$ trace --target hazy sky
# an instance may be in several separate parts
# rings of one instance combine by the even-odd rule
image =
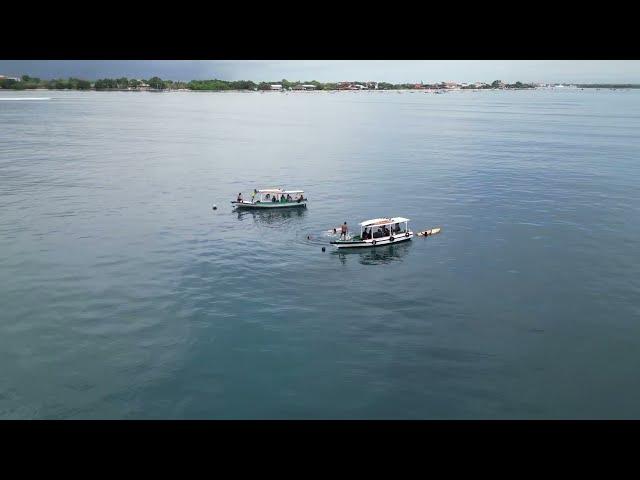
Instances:
[[[166,79],[181,80],[216,78],[228,80],[241,80],[267,81],[280,79],[329,81],[366,80],[386,81],[398,83],[452,81],[462,82],[503,80],[509,82],[599,82],[640,83],[640,61],[604,61],[482,60],[435,60],[423,61],[389,60],[380,61],[362,60],[349,61],[345,60],[238,60],[118,61],[67,60],[63,61],[32,61],[0,60],[0,74],[12,76],[26,74],[43,78],[67,77],[72,76],[92,80],[105,77],[122,77],[148,78],[156,75]]]

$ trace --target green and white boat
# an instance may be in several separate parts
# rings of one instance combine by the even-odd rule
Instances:
[[[415,234],[408,227],[409,219],[401,217],[395,217],[391,218],[378,218],[365,221],[360,223],[360,235],[350,236],[337,240],[332,241],[329,243],[337,248],[364,248],[388,245],[411,240]],[[337,228],[335,233],[339,233],[339,228]]]
[[[236,201],[230,202],[234,207],[242,209],[264,209],[287,208],[304,208],[308,199],[304,195],[304,191],[300,190],[285,190],[277,188],[254,190],[251,200],[244,200],[240,194]]]

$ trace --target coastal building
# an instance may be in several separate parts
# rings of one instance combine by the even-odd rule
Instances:
[[[340,82],[336,85],[338,90],[356,90],[377,89],[379,85],[375,82],[367,82],[364,84],[353,82]]]
[[[316,89],[316,85],[310,84],[297,84],[292,87],[292,90],[299,91],[312,91]]]
[[[359,90],[366,89],[367,87],[363,85],[355,83],[356,82],[341,82],[339,83],[338,84],[338,90]]]
[[[3,80],[13,80],[18,82],[21,81],[21,78],[17,77],[6,76],[4,75],[0,75],[0,81]]]
[[[453,82],[443,82],[442,85],[443,88],[448,89],[455,89],[459,88],[459,85],[457,83]]]
[[[271,84],[270,86],[270,90],[278,91],[282,91],[282,85],[278,84]]]
[[[143,80],[133,79],[130,82],[130,86],[125,90],[134,91],[145,91],[150,89],[150,85],[146,83]],[[131,82],[136,82],[138,83],[133,83]]]

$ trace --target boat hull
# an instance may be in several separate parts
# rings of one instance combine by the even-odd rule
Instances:
[[[408,235],[404,234],[395,235],[391,241],[391,237],[385,237],[376,239],[372,239],[353,241],[338,240],[330,242],[330,244],[339,249],[350,248],[350,249],[357,248],[368,248],[391,245],[411,240],[414,236],[413,232],[408,232]]]
[[[437,234],[441,232],[441,228],[439,227],[437,228],[435,228],[423,231],[422,232],[418,232],[417,236],[429,236]]]
[[[288,202],[284,203],[276,202],[258,202],[254,203],[248,202],[239,202],[235,201],[230,203],[235,207],[241,209],[266,209],[289,208],[297,208],[306,207],[306,201],[300,202]]]

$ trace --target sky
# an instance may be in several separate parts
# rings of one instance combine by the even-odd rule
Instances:
[[[444,81],[461,82],[491,82],[498,79],[506,82],[573,83],[640,83],[640,61],[598,60],[424,60],[208,60],[0,60],[0,75],[17,76],[25,74],[45,79],[75,77],[91,80],[108,77],[149,78],[153,76],[174,80],[208,79],[268,81],[282,80],[354,81],[383,81],[395,83],[432,83]]]

